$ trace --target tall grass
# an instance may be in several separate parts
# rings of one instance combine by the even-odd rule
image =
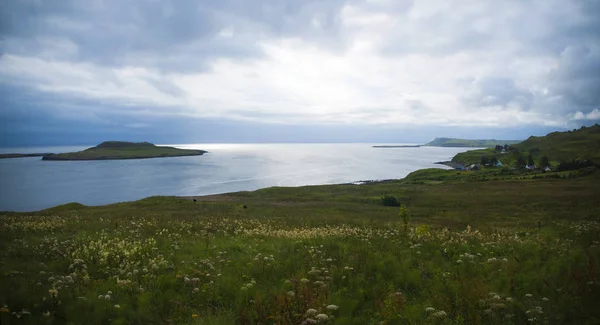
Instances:
[[[260,219],[237,215],[218,214],[192,218],[146,213],[125,217],[73,215],[41,216],[0,216],[0,288],[1,324],[387,324],[595,324],[600,320],[600,312],[596,304],[600,300],[599,221],[550,222],[537,229],[504,228],[482,231],[471,228],[452,230],[408,223],[408,211],[403,208],[406,219],[363,226],[324,219],[321,225],[303,225],[284,219]]]

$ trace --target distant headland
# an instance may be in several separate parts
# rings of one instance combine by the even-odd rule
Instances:
[[[497,145],[510,145],[517,144],[523,141],[517,140],[505,140],[485,139],[481,139],[473,140],[469,139],[447,138],[436,138],[432,141],[425,144],[423,146],[446,147],[478,147],[485,148],[494,147]]]
[[[162,158],[167,157],[194,156],[202,155],[208,151],[201,150],[177,149],[179,148],[158,146],[148,142],[133,142],[111,141],[106,141],[94,147],[82,151],[76,152],[44,155],[41,160],[69,161],[76,160],[109,160],[132,159]]]
[[[6,154],[0,154],[0,159],[17,158],[34,157],[38,157],[42,156],[51,155],[51,153],[8,153]]]
[[[422,146],[420,145],[376,145],[372,147],[375,148],[417,148]]]

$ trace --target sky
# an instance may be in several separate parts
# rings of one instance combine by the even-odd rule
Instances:
[[[600,122],[600,0],[508,0],[504,1],[300,0],[178,0],[88,0],[3,0],[0,4],[0,146],[91,144],[106,140],[150,141],[160,143],[234,142],[421,142],[444,136],[449,137],[520,139]]]

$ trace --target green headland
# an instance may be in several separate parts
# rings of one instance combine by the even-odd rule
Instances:
[[[586,154],[563,146],[572,144],[581,135],[580,131],[537,139],[538,153],[566,163],[561,170],[528,169],[520,166],[486,167],[471,171],[427,169],[417,171],[400,180],[362,184],[311,186],[291,188],[275,187],[254,191],[195,197],[152,197],[137,201],[94,207],[73,203],[31,213],[0,213],[0,314],[2,323],[50,324],[54,323],[91,324],[542,324],[597,324],[600,319],[600,212],[600,173],[596,164],[583,167],[573,162],[598,155],[593,131],[580,140]],[[517,149],[525,155],[531,141]],[[555,147],[543,145],[558,138]]]
[[[49,155],[51,155],[51,153],[7,153],[5,154],[0,154],[0,159],[16,158],[33,157],[39,157]]]
[[[134,142],[106,141],[94,147],[82,151],[69,153],[53,154],[43,156],[41,160],[103,160],[134,159],[157,158],[167,157],[194,156],[202,155],[207,152],[203,150],[197,150],[181,149],[170,147],[157,146],[148,142]]]
[[[501,145],[508,144],[508,145],[515,144],[522,141],[516,140],[497,140],[493,139],[475,140],[468,139],[448,138],[437,138],[432,141],[423,145],[425,146],[448,147],[493,147],[497,145]]]

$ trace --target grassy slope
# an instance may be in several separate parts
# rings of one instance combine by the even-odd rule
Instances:
[[[0,218],[0,303],[13,311],[29,310],[18,323],[155,324],[298,324],[309,317],[309,308],[335,318],[328,324],[522,324],[535,317],[533,323],[592,324],[600,319],[595,303],[600,299],[600,281],[598,239],[600,206],[596,205],[600,173],[572,179],[521,179],[516,175],[485,181],[475,173],[432,169],[415,172],[404,180],[363,185],[339,185],[274,188],[197,198],[153,197],[134,202],[88,207],[73,203],[34,213],[8,213]],[[391,193],[407,206],[411,219],[410,229],[405,233],[396,208],[381,206],[380,196]],[[2,324],[17,321],[15,314],[0,313]],[[474,227],[472,232],[462,231],[468,223]],[[436,229],[441,226],[450,227],[450,231]],[[338,310],[325,308],[333,303]]]
[[[32,214],[12,213],[0,217],[0,304],[7,304],[12,311],[29,310],[33,315],[21,318],[21,323],[65,322],[94,324],[111,323],[238,324],[297,324],[308,317],[305,313],[310,307],[336,318],[330,324],[463,324],[523,324],[540,305],[545,314],[534,314],[541,323],[593,324],[600,316],[593,303],[600,297],[600,288],[586,283],[600,280],[600,272],[594,267],[600,258],[600,251],[592,245],[598,238],[600,207],[596,204],[600,174],[572,179],[502,179],[487,181],[468,178],[476,173],[432,169],[415,172],[402,181],[361,185],[340,185],[275,188],[196,198],[155,197],[133,202],[96,207],[68,204]],[[435,228],[417,227],[404,234],[397,215],[398,208],[380,206],[379,197],[391,193],[408,206],[413,225],[426,224]],[[0,314],[2,324],[16,319],[14,315]],[[445,311],[446,316],[425,311],[426,306]],[[461,232],[468,223],[482,233]],[[52,298],[47,290],[58,287],[58,298]],[[450,226],[450,232],[433,229],[440,226]],[[110,291],[111,300],[97,299]],[[326,310],[328,304],[339,306],[339,310]],[[310,270],[315,267],[321,270],[321,276]],[[69,286],[68,273],[76,278]],[[544,229],[537,231],[537,222],[541,221]],[[296,282],[302,278],[310,279],[308,283]]]
[[[105,142],[97,146],[79,152],[55,154],[43,157],[44,160],[93,160],[116,159],[134,159],[164,157],[189,156],[201,155],[206,152],[202,150],[192,150],[158,146],[148,143],[107,142]]]
[[[520,151],[524,153],[532,152],[537,158],[546,155],[550,160],[559,161],[569,161],[573,159],[590,159],[594,161],[600,161],[600,125],[597,124],[590,127],[582,127],[581,129],[565,132],[554,132],[542,137],[530,137],[525,141],[514,146]]]
[[[497,145],[512,144],[516,144],[522,141],[516,140],[504,140],[486,139],[474,140],[468,139],[446,138],[437,138],[432,141],[424,145],[427,146],[450,147],[493,147]]]
[[[526,160],[530,152],[537,164],[543,156],[547,156],[552,164],[556,165],[562,161],[569,161],[573,159],[590,159],[596,162],[600,160],[600,124],[595,126],[582,128],[577,130],[565,132],[554,132],[542,137],[531,137],[519,144],[513,145]],[[457,154],[451,161],[466,164],[480,163],[482,156],[495,156],[502,162],[504,166],[510,166],[515,164],[517,160],[517,154],[511,153],[500,154],[495,152],[490,148],[486,149],[473,150]]]

